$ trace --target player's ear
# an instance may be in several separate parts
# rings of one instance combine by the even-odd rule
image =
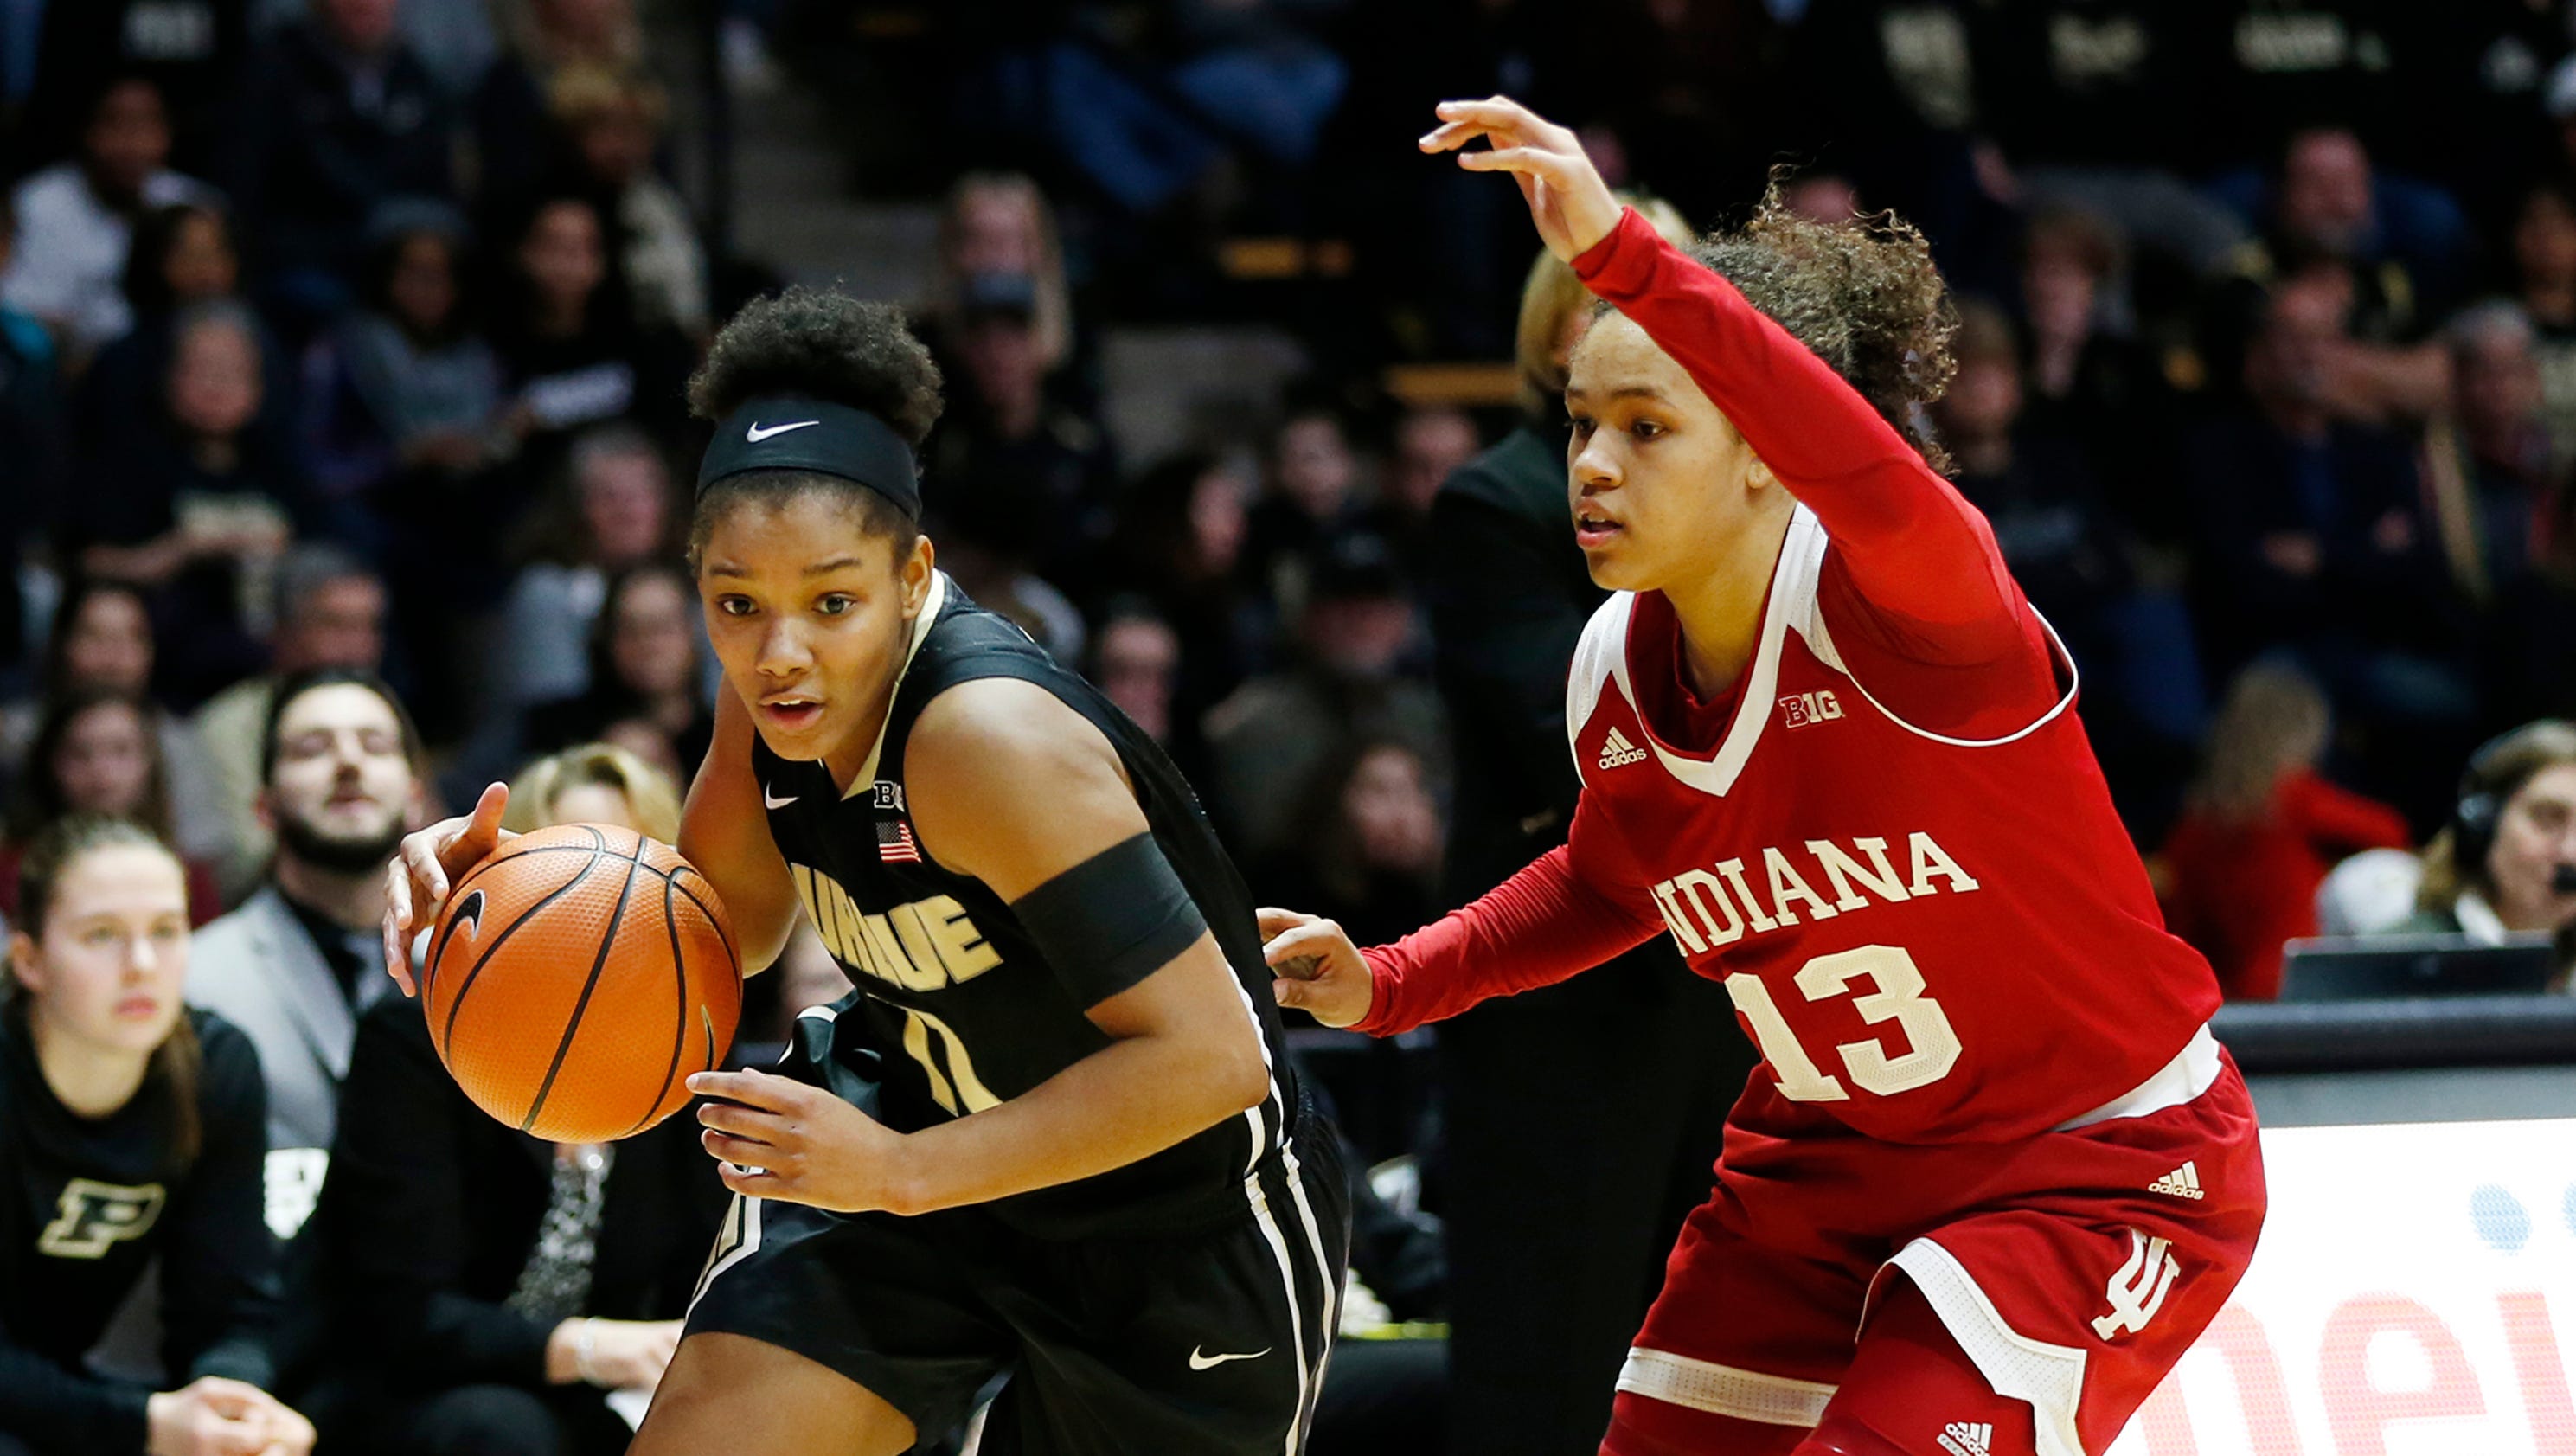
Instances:
[[[1746,479],[1747,489],[1753,491],[1762,491],[1780,487],[1780,482],[1769,466],[1757,455],[1750,458]]]
[[[903,613],[907,619],[917,616],[926,602],[935,573],[935,550],[928,534],[917,534],[909,551],[898,565]]]
[[[9,936],[9,971],[21,991],[29,995],[43,992],[43,977],[37,942],[23,931],[12,931]]]

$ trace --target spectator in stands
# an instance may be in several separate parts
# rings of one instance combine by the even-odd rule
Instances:
[[[1417,574],[1429,548],[1427,538],[1433,504],[1442,482],[1476,455],[1483,444],[1473,419],[1463,409],[1447,406],[1409,408],[1398,420],[1380,502],[1387,529],[1408,565],[1408,574]]]
[[[508,1128],[473,1107],[439,1062],[418,1007],[387,997],[361,1016],[331,1173],[316,1221],[317,1252],[342,1339],[313,1410],[334,1445],[390,1456],[616,1456],[632,1432],[602,1399],[608,1391],[648,1396],[669,1361],[726,1196],[686,1117],[609,1145],[549,1145]],[[668,781],[626,757],[592,747],[534,766],[511,794],[514,815],[523,797],[668,840],[676,835],[676,795]],[[568,821],[530,814],[525,827]],[[609,818],[621,800],[631,817]]]
[[[2188,533],[2183,507],[2167,486],[2177,468],[2171,451],[2173,391],[2153,350],[2113,324],[2130,324],[2123,242],[2107,222],[2091,213],[2063,209],[2038,212],[2022,232],[2019,288],[2026,342],[2025,387],[2032,424],[2080,444],[2106,491],[2106,504],[2127,528],[2157,542],[2176,542]]]
[[[43,6],[40,41],[34,57],[33,93],[25,110],[20,152],[24,165],[42,164],[77,149],[88,103],[117,77],[134,74],[150,81],[167,106],[178,166],[210,177],[237,98],[249,44],[244,0],[49,0]]]
[[[142,700],[152,680],[157,649],[143,594],[131,585],[100,578],[75,578],[56,605],[41,671],[41,697],[0,708],[0,767],[13,774],[22,770],[51,700],[86,692],[106,692]],[[169,781],[174,841],[185,855],[212,856],[226,843],[227,832],[214,774],[194,729],[154,706],[151,711],[154,734]]]
[[[181,1001],[191,956],[181,867],[146,829],[119,821],[77,817],[56,827],[26,861],[7,978],[0,980],[0,1184],[10,1191],[0,1210],[0,1449],[29,1456],[308,1456],[314,1428],[273,1396],[278,1250],[262,1220],[263,1097],[256,1053],[239,1031]],[[162,1376],[150,1385],[94,1375],[84,1361],[138,1291],[157,1308]]]
[[[76,454],[92,457],[113,451],[131,437],[136,420],[149,417],[166,382],[178,316],[198,306],[224,302],[241,303],[239,254],[230,214],[214,203],[190,203],[154,210],[137,223],[123,278],[123,289],[135,326],[96,355],[73,399],[72,435]],[[254,426],[283,447],[291,443],[285,403],[293,397],[289,360],[263,323],[256,330],[260,343],[263,408]]]
[[[1298,797],[1298,824],[1285,849],[1258,877],[1261,902],[1327,906],[1315,912],[1338,922],[1355,935],[1402,934],[1406,916],[1417,929],[1426,913],[1437,919],[1443,825],[1426,764],[1414,748],[1398,741],[1361,739],[1335,749]]]
[[[381,970],[384,866],[408,825],[423,820],[420,744],[399,704],[381,681],[357,670],[327,669],[286,679],[258,739],[264,777],[259,810],[277,845],[264,882],[240,907],[207,926],[198,939],[188,998],[243,1030],[256,1046],[267,1093],[269,1223],[281,1238],[292,1238],[311,1212],[326,1170],[358,1014],[395,990]]]
[[[396,27],[398,0],[313,0],[309,18],[280,28],[261,49],[250,70],[236,140],[233,193],[260,244],[261,294],[286,316],[280,325],[301,338],[348,306],[363,267],[369,221],[389,201],[450,196],[454,116],[449,102]]]
[[[2278,155],[2264,232],[2237,252],[2235,271],[2274,288],[2292,279],[2333,280],[2341,288],[2344,343],[2322,356],[2335,404],[2347,417],[2367,420],[2422,419],[2441,408],[2447,384],[2443,351],[2423,341],[2442,311],[2466,283],[2468,241],[2465,222],[2446,198],[2392,213],[2386,205],[2394,196],[2357,134],[2344,127],[2306,127],[2291,134]]]
[[[2172,929],[2207,955],[2229,1000],[2271,1000],[2279,993],[2284,942],[2317,933],[2315,896],[2328,871],[2345,856],[2366,849],[2404,848],[2411,840],[2405,819],[2394,808],[2332,785],[2316,771],[2328,741],[2329,709],[2314,684],[2289,666],[2259,662],[2238,675],[2218,716],[2201,776],[2162,854],[2170,878],[2164,900]]]
[[[519,833],[567,823],[596,823],[631,829],[667,844],[677,842],[682,804],[672,777],[635,754],[609,743],[578,745],[531,762],[512,782],[503,827]]]
[[[173,840],[168,770],[154,732],[154,709],[146,699],[108,689],[83,689],[55,698],[42,718],[10,800],[5,841],[0,843],[0,915],[15,919],[19,913],[21,869],[32,847],[62,821],[80,815],[106,816],[138,822],[166,844]],[[221,902],[210,866],[184,858],[191,924],[204,925],[221,912]]]
[[[1107,513],[1115,475],[1106,436],[1096,423],[1050,396],[1038,324],[1039,284],[1030,274],[991,273],[968,279],[945,323],[952,365],[950,400],[928,469],[940,483],[939,512],[949,532],[1046,576],[1062,576],[1107,534]]]
[[[1408,746],[1423,763],[1444,767],[1446,723],[1439,697],[1427,684],[1403,673],[1403,660],[1418,631],[1415,612],[1388,545],[1375,535],[1345,534],[1319,551],[1298,620],[1298,661],[1286,670],[1250,680],[1210,711],[1204,725],[1213,760],[1215,796],[1236,836],[1228,842],[1252,861],[1288,848],[1296,825],[1300,795],[1338,745],[1354,737],[1383,738]]]
[[[2576,188],[2552,178],[2532,185],[2523,195],[2510,238],[2516,298],[2534,328],[2553,474],[2562,476],[2576,464]]]
[[[363,511],[368,494],[397,480],[412,479],[427,487],[448,486],[488,464],[501,407],[502,367],[490,344],[476,332],[465,286],[462,218],[437,208],[383,228],[360,290],[359,304],[306,360],[303,436],[321,497]]]
[[[695,220],[678,194],[653,168],[663,138],[669,107],[668,92],[643,74],[586,63],[561,67],[550,86],[550,111],[577,159],[581,183],[600,203],[621,237],[621,259],[638,321],[703,340],[710,328],[707,267]]]
[[[180,704],[192,703],[259,666],[264,656],[258,643],[277,560],[291,534],[291,513],[303,504],[302,484],[274,433],[259,428],[267,402],[257,321],[237,304],[217,303],[195,306],[177,319],[160,407],[87,465],[66,515],[65,534],[84,570],[132,581],[153,590],[163,691]]]
[[[2230,672],[2269,646],[2288,647],[2323,685],[2339,716],[2383,737],[2398,730],[2454,734],[2472,719],[2472,686],[2461,669],[2463,625],[2423,509],[2416,466],[2403,442],[2383,430],[2338,422],[2330,409],[2326,371],[2339,339],[2337,296],[2315,279],[2276,288],[2264,306],[2242,369],[2250,407],[2205,420],[2186,441],[2184,476],[2192,495],[2202,551],[2196,576],[2203,643],[2215,669]],[[2394,785],[2407,776],[2395,743],[2383,742],[2379,767],[2391,776],[2391,796],[2410,802]],[[2420,761],[2422,743],[2404,744],[2402,757]]]
[[[1203,714],[1261,666],[1274,629],[1267,605],[1249,583],[1244,550],[1254,486],[1248,470],[1215,453],[1189,451],[1158,464],[1128,491],[1121,507],[1114,560],[1118,579],[1133,584],[1177,635],[1181,650],[1172,712],[1188,726],[1179,736],[1193,739]]]
[[[591,636],[589,683],[580,694],[537,705],[528,713],[526,741],[530,748],[547,753],[570,745],[604,740],[651,747],[641,756],[673,776],[693,775],[712,738],[713,719],[705,689],[698,601],[691,578],[677,565],[655,562],[627,568],[609,579]]]
[[[2494,301],[2456,315],[2443,333],[2452,354],[2453,401],[2448,416],[2428,437],[2427,470],[2443,547],[2463,593],[2484,602],[2534,568],[2551,547],[2552,526],[2564,508],[2563,477],[2552,472],[2535,333],[2518,306]]]
[[[39,318],[57,331],[76,366],[131,328],[135,319],[120,288],[135,223],[149,210],[186,203],[209,205],[217,198],[212,189],[167,167],[172,135],[159,90],[137,74],[114,78],[89,102],[78,155],[27,177],[15,190],[16,244],[6,276],[0,276],[0,299]]]
[[[265,870],[274,841],[269,822],[259,807],[271,776],[261,758],[280,682],[328,668],[371,674],[381,669],[385,654],[387,601],[383,582],[363,562],[342,549],[318,542],[290,547],[276,572],[273,634],[267,673],[243,679],[212,698],[190,724],[204,757],[225,827],[217,862],[228,901],[240,900]]]
[[[506,218],[521,214],[570,163],[567,143],[549,124],[549,97],[555,77],[567,66],[590,65],[628,74],[646,61],[643,34],[632,0],[503,0],[493,7],[501,22],[503,49],[474,90],[469,103],[475,166],[487,215]]]
[[[2417,915],[2395,927],[2402,932],[2463,934],[2480,943],[2495,943],[2510,933],[2546,933],[2561,936],[2561,959],[2576,962],[2568,937],[2576,924],[2576,723],[2543,719],[2516,729],[2480,748],[2469,760],[2452,819],[2425,849]]]
[[[590,686],[588,646],[611,580],[626,569],[681,560],[686,521],[666,459],[647,436],[629,425],[609,424],[585,432],[572,445],[566,481],[538,509],[529,561],[518,573],[506,601],[492,696],[496,711],[512,717],[539,703],[578,696]]]
[[[1088,676],[1120,710],[1159,744],[1194,782],[1206,763],[1206,749],[1197,723],[1181,709],[1183,650],[1181,634],[1142,597],[1122,596],[1109,603],[1092,638]]]
[[[572,432],[614,419],[632,417],[650,428],[671,424],[693,356],[688,344],[666,330],[637,327],[601,213],[592,202],[567,194],[541,201],[507,237],[507,262],[491,336],[504,365],[505,388],[513,395],[508,418],[542,469],[558,464]]]
[[[34,316],[0,301],[0,696],[22,683],[29,627],[20,574],[28,549],[57,514],[68,460],[60,350],[51,331]],[[0,278],[5,278],[11,265],[16,228],[7,195],[0,192]]]
[[[1361,489],[1361,467],[1344,420],[1329,407],[1309,406],[1290,414],[1273,438],[1267,491],[1250,513],[1247,546],[1253,580],[1292,611],[1302,598],[1315,551],[1339,535],[1375,526]]]
[[[1071,363],[1076,345],[1069,283],[1053,207],[1035,181],[1023,173],[968,172],[952,185],[941,214],[937,290],[921,321],[922,332],[947,371],[956,332],[972,281],[999,275],[1029,279],[1032,346],[1042,377],[1051,377]]]

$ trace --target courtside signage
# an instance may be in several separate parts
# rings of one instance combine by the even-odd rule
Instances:
[[[2576,1456],[2576,1404],[2567,1373],[2576,1354],[2576,1120],[2273,1129],[2262,1134],[2272,1204],[2260,1248],[2233,1301],[2111,1448],[2110,1456]]]

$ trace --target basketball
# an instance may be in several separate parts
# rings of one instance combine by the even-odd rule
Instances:
[[[657,1123],[689,1101],[685,1078],[717,1067],[735,1032],[741,1008],[741,968],[735,941],[711,885],[675,849],[628,829],[577,822],[533,832],[511,841],[455,882],[433,929],[419,987],[433,1042],[449,1072],[477,1107],[503,1123],[552,1142],[597,1143],[628,1137]]]

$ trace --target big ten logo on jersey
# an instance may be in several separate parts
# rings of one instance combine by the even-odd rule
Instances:
[[[939,894],[877,914],[863,912],[837,882],[808,866],[790,866],[805,911],[827,949],[841,963],[887,983],[918,992],[966,982],[999,965],[1001,958],[954,897]]]
[[[875,780],[872,789],[872,807],[881,811],[905,812],[907,808],[902,784],[891,780]]]
[[[1778,700],[1785,727],[1792,730],[1841,719],[1845,714],[1835,694],[1827,689],[1784,696]]]
[[[161,1184],[131,1186],[110,1184],[84,1178],[72,1178],[65,1185],[57,1201],[57,1216],[40,1232],[37,1242],[39,1253],[63,1258],[95,1259],[104,1256],[116,1242],[141,1238],[154,1225],[167,1197]]]

